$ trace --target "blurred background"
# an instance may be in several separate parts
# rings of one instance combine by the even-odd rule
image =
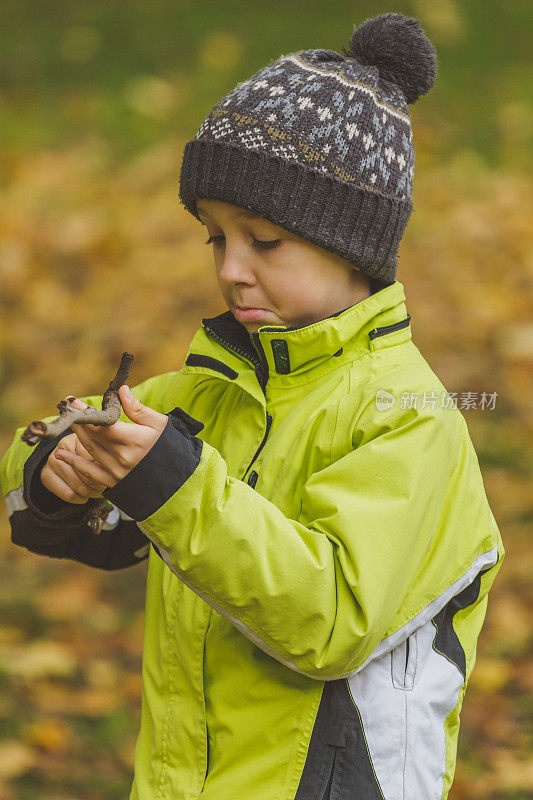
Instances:
[[[398,2],[259,0],[99,0],[84,3],[4,0],[0,6],[0,454],[10,445],[16,428],[51,414],[64,396],[102,394],[126,349],[135,353],[132,387],[149,376],[180,368],[201,319],[224,311],[204,230],[179,204],[177,193],[182,150],[212,106],[233,87],[280,54],[313,47],[339,50],[365,18],[392,10],[417,17],[438,51],[439,69],[435,88],[410,107],[417,159],[413,212],[401,244],[397,277],[404,284],[415,342],[449,392],[457,392],[479,459],[489,500],[508,553],[491,593],[476,664],[463,705],[456,776],[449,800],[523,800],[533,797],[533,551],[531,547],[533,441],[533,283],[531,151],[531,7],[525,0],[445,0]],[[134,747],[140,719],[140,680],[146,564],[109,574],[75,563],[36,556],[11,544],[5,504],[0,503],[0,800],[126,800],[131,785]],[[478,403],[482,391],[495,396],[487,408]],[[467,392],[476,393],[472,404],[461,402]]]

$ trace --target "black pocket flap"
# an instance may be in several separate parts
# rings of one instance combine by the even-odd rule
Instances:
[[[191,416],[180,407],[176,407],[166,415],[170,417],[174,427],[181,431],[186,436],[190,438],[194,436],[204,428],[204,424]]]

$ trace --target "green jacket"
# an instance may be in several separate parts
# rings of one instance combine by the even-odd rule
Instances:
[[[141,402],[169,416],[167,426],[147,455],[117,485],[103,493],[115,506],[100,537],[91,536],[79,520],[84,508],[60,501],[40,484],[39,472],[58,440],[29,447],[20,441],[21,426],[1,463],[1,486],[10,515],[13,542],[48,556],[72,558],[107,570],[127,566],[149,555],[143,661],[142,722],[136,748],[132,800],[441,800],[447,797],[455,768],[459,715],[487,605],[487,596],[504,555],[501,537],[486,497],[480,469],[464,418],[413,342],[402,283],[398,281],[341,312],[304,327],[264,326],[250,335],[229,311],[203,321],[191,342],[183,369],[147,379],[132,389]],[[100,409],[101,396],[82,398]]]

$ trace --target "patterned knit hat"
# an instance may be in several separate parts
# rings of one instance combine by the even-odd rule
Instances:
[[[179,201],[199,220],[195,199],[201,197],[221,200],[247,209],[331,252],[336,253],[376,280],[391,284],[395,279],[398,246],[412,210],[412,186],[415,158],[408,105],[433,88],[437,70],[436,52],[417,19],[397,13],[385,13],[354,27],[347,51],[304,50],[279,57],[236,86],[214,106],[200,126],[194,138],[186,143],[180,172]]]

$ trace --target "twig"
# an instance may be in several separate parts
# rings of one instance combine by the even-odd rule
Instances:
[[[118,390],[127,380],[131,370],[134,358],[133,353],[123,352],[120,365],[115,376],[109,385],[102,398],[102,411],[92,407],[85,409],[72,408],[66,400],[62,400],[56,405],[61,415],[47,424],[41,420],[30,423],[22,434],[20,438],[31,446],[44,439],[52,439],[69,428],[72,423],[89,424],[100,426],[115,424],[121,413],[121,405]]]
[[[56,404],[61,416],[48,423],[41,421],[33,421],[25,430],[21,436],[22,440],[31,445],[45,439],[52,439],[69,428],[72,423],[91,424],[99,426],[112,425],[119,419],[122,408],[118,389],[127,382],[133,364],[134,354],[125,351],[122,356],[120,365],[115,376],[110,383],[102,398],[102,411],[92,407],[85,409],[72,408],[69,404],[75,397],[70,397]],[[86,504],[86,513],[83,519],[93,534],[99,534],[106,519],[113,506],[106,498],[89,498]]]
[[[87,511],[83,519],[83,520],[88,526],[91,532],[96,535],[100,533],[109,513],[113,509],[113,504],[103,497],[101,498],[90,498],[87,502]]]

